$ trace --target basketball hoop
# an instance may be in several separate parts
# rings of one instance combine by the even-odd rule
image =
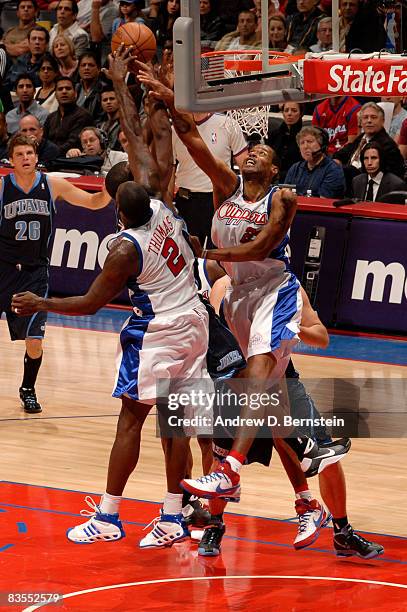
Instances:
[[[204,84],[213,85],[221,79],[232,79],[238,77],[252,77],[257,74],[264,74],[262,56],[262,49],[252,50],[233,50],[215,51],[202,54],[201,59],[201,71]],[[264,140],[268,133],[268,119],[271,105],[226,110],[226,115],[238,123],[246,135],[259,134]],[[268,65],[272,66],[285,65],[284,70],[286,78],[287,64],[293,63],[305,56],[294,56],[288,53],[282,52],[269,51]],[[271,78],[278,79],[278,73]]]

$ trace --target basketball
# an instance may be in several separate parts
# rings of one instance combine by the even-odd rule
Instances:
[[[154,34],[146,25],[135,22],[129,22],[119,27],[112,37],[111,48],[113,53],[117,50],[120,45],[123,44],[127,47],[133,46],[134,50],[134,54],[140,61],[147,62],[153,58],[156,52],[156,40]]]

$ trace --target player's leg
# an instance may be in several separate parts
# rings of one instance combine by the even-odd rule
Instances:
[[[319,474],[319,481],[320,489],[323,500],[333,517],[334,537],[334,546],[338,555],[344,551],[349,556],[354,554],[364,558],[372,558],[383,553],[383,546],[368,541],[356,534],[348,522],[346,504],[346,485],[344,472],[339,462],[329,466]],[[287,380],[292,416],[299,419],[312,420],[317,423],[321,416],[318,411],[313,400],[298,377],[294,377]],[[311,429],[307,428],[302,429],[302,433],[315,436],[322,448],[329,449],[333,443],[324,425],[318,424]],[[296,543],[301,545],[308,532],[311,534],[313,530],[313,522],[310,521],[307,527],[305,517],[299,516],[299,531],[294,545],[297,549]],[[324,521],[324,525],[328,522],[329,518]]]
[[[333,516],[333,520],[334,536],[333,540],[335,551],[338,556],[357,556],[366,559],[372,559],[384,553],[384,548],[380,544],[367,540],[354,531],[348,520],[346,502],[346,486],[345,475],[342,467],[340,463],[330,466],[319,475],[319,482],[321,494],[325,503],[330,510]]]
[[[182,423],[193,420],[187,417],[194,417],[194,404],[187,406],[180,403],[175,425],[173,421],[174,415],[168,401],[157,404],[161,436],[167,438],[163,445],[165,456],[167,483],[168,488],[160,515],[155,521],[152,529],[140,542],[140,548],[158,548],[170,545],[190,535],[182,512],[183,492],[179,484],[190,465],[190,453],[189,444],[190,436],[200,434]],[[208,345],[207,312],[199,303],[196,308],[174,319],[172,325],[168,325],[164,335],[167,342],[169,332],[174,334],[167,361],[163,360],[166,368],[166,379],[171,380],[168,397],[190,394],[195,390],[196,378],[204,384],[210,381],[206,366],[206,354]],[[185,351],[186,342],[190,350],[186,355]]]
[[[45,328],[47,317],[47,312],[39,312],[32,316],[24,317],[19,317],[17,313],[11,312],[11,294],[26,291],[30,291],[40,296],[46,296],[48,289],[48,273],[46,267],[37,268],[30,270],[7,266],[8,285],[4,294],[10,296],[6,299],[9,302],[5,310],[11,338],[13,340],[24,340],[26,347],[24,359],[24,370],[23,379],[19,391],[20,399],[25,412],[32,414],[41,412],[42,408],[37,400],[35,386],[38,374],[42,361],[42,343],[45,333]],[[0,286],[4,285],[0,279]]]
[[[125,534],[119,516],[119,509],[124,489],[129,477],[137,465],[140,449],[141,431],[146,418],[151,408],[151,403],[147,404],[136,401],[126,397],[122,397],[122,406],[117,427],[115,440],[110,455],[106,491],[103,495],[98,506],[90,497],[85,498],[92,511],[82,511],[82,514],[90,516],[88,521],[68,530],[66,535],[70,541],[77,543],[93,543],[99,541],[112,541],[121,539]]]
[[[286,442],[280,438],[274,438],[274,444],[279,454],[281,461],[295,492],[295,508],[298,519],[298,532],[294,541],[294,547],[297,551],[310,545],[318,538],[321,528],[327,525],[331,518],[330,513],[326,511],[322,504],[314,497],[309,489],[307,481],[300,467],[297,457],[292,449],[288,446]]]
[[[23,379],[19,391],[21,403],[26,413],[37,413],[42,411],[41,407],[37,399],[35,389],[35,385],[40,367],[42,362],[43,352],[42,343],[42,339],[38,338],[26,338],[25,341],[26,350],[24,358],[24,368]]]

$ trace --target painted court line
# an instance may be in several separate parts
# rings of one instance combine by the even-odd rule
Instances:
[[[395,588],[407,589],[407,584],[392,583],[381,581],[358,579],[333,577],[313,576],[298,576],[294,575],[290,576],[268,575],[245,575],[241,576],[223,576],[201,577],[193,577],[153,580],[119,584],[93,588],[74,592],[63,595],[60,599],[64,600],[70,598],[86,594],[122,588],[160,584],[201,581],[224,580],[268,580],[272,579],[281,580],[300,580],[323,581],[342,582],[390,587]],[[33,612],[47,605],[47,603],[35,605],[24,609],[23,612]]]

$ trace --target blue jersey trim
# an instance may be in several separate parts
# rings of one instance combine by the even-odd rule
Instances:
[[[138,277],[142,272],[143,266],[143,256],[141,248],[139,243],[135,237],[125,231],[124,231],[119,234],[119,236],[125,237],[134,244],[135,247],[138,254],[139,260],[139,269],[136,273]]]
[[[35,189],[39,184],[42,178],[42,173],[38,171],[36,171],[36,175],[35,180],[29,192],[25,192],[22,188],[17,182],[14,173],[10,173],[10,179],[13,185],[23,193],[28,196],[34,188]]]

